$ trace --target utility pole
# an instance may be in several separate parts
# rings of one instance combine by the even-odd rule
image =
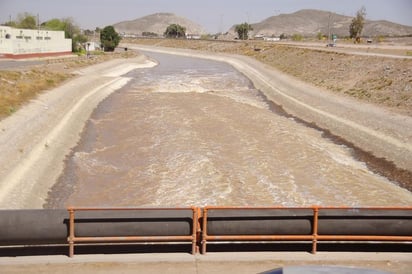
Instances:
[[[223,34],[223,16],[225,15],[221,14],[220,15],[220,21],[219,30],[220,34]]]
[[[331,36],[330,31],[330,27],[331,13],[329,13],[328,22],[328,45],[330,42],[330,34]]]

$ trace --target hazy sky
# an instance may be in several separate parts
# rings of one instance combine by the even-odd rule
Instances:
[[[383,19],[406,25],[412,26],[412,0],[278,0],[0,0],[0,23],[8,22],[10,16],[15,19],[17,14],[27,12],[40,16],[41,22],[54,18],[64,18],[69,17],[73,18],[76,24],[85,29],[93,29],[126,20],[131,20],[159,12],[171,12],[189,19],[203,26],[208,32],[213,33],[221,31],[227,31],[232,25],[244,22],[255,23],[263,20],[271,16],[283,13],[291,13],[303,9],[320,9],[330,11],[349,16],[353,16],[363,5],[366,9],[368,19],[376,20]]]

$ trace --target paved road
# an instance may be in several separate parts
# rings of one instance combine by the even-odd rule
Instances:
[[[73,258],[69,258],[61,255],[57,256],[7,257],[0,258],[1,273],[122,273],[166,273],[170,274],[179,273],[261,273],[281,267],[286,266],[319,265],[317,266],[336,265],[355,268],[364,268],[385,271],[392,273],[408,273],[412,266],[412,253],[364,253],[334,252],[330,253],[320,252],[315,255],[302,252],[226,252],[224,253],[209,253],[205,255],[193,255],[181,253],[151,254],[127,254],[105,255],[78,255]]]
[[[46,63],[46,61],[38,60],[23,61],[9,60],[5,60],[0,59],[0,70],[12,70],[22,68],[29,66],[44,64]]]

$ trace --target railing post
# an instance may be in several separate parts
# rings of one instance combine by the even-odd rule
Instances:
[[[202,235],[202,239],[201,244],[202,242],[202,248],[201,252],[202,254],[206,254],[206,248],[207,240],[206,242],[207,234],[207,208],[206,206],[203,210],[203,218]]]
[[[73,257],[74,255],[74,240],[75,236],[74,219],[74,214],[75,216],[74,209],[71,207],[68,208],[69,214],[69,235],[68,239],[69,245],[69,257]]]
[[[201,222],[203,218],[203,214],[202,209],[203,208],[197,207],[196,226],[197,224],[196,239],[196,253],[200,253],[201,252],[200,250],[201,242],[202,234],[201,236],[202,231],[201,226],[202,228],[202,224]]]
[[[318,222],[319,208],[318,206],[314,206],[313,209],[313,231],[312,248],[312,254],[316,254],[317,250],[317,246],[318,230]]]
[[[194,255],[196,254],[197,238],[197,228],[198,218],[197,216],[198,210],[196,207],[192,206],[193,215],[192,226],[192,255]]]

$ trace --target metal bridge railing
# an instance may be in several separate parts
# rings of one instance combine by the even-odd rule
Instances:
[[[292,207],[224,207],[208,206],[203,209],[201,232],[202,230],[201,251],[204,255],[207,251],[207,243],[223,241],[229,242],[260,241],[312,241],[312,253],[316,253],[318,241],[364,241],[395,242],[399,241],[412,242],[412,207],[369,207],[361,208],[339,207],[321,207],[317,206],[296,208]],[[329,227],[334,222],[336,227]],[[331,217],[331,211],[335,217]],[[242,230],[242,226],[248,227]],[[259,214],[254,215],[255,211]],[[407,214],[398,214],[402,212]]]
[[[322,207],[318,206],[306,207],[223,207],[207,206],[205,207],[159,208],[91,208],[72,207],[68,209],[0,210],[0,246],[47,246],[56,244],[68,246],[70,258],[74,255],[75,245],[83,243],[109,243],[128,242],[178,244],[184,243],[190,245],[192,254],[197,253],[199,249],[206,254],[208,244],[221,243],[235,244],[249,242],[253,243],[295,241],[312,244],[312,252],[316,254],[319,243],[333,242],[338,249],[340,243],[357,242],[364,244],[400,243],[409,249],[412,245],[412,207]]]
[[[192,254],[196,253],[197,230],[198,216],[197,218],[198,210],[196,207],[184,208],[84,208],[68,207],[69,217],[69,234],[68,238],[69,248],[69,256],[73,258],[75,243],[97,243],[130,242],[190,242],[192,245]],[[118,235],[104,236],[95,236],[91,235],[87,236],[76,236],[76,223],[80,220],[75,216],[76,212],[84,212],[87,211],[99,211],[103,212],[112,211],[133,211],[138,213],[134,216],[120,218],[120,222],[137,223],[143,220],[146,225],[146,229],[153,230],[143,234],[149,233],[151,235],[139,235],[138,231],[134,232],[129,229],[122,229],[129,235],[125,236],[118,236],[121,232],[117,231]],[[190,209],[192,213],[190,221],[190,233],[186,228],[187,219],[180,216],[173,216],[173,214],[167,214],[168,216],[157,217],[155,216],[141,216],[140,212],[151,212],[155,213],[164,212],[188,211]],[[176,229],[170,233],[172,235],[161,235],[169,233],[165,231],[156,232],[156,228],[159,224],[159,219],[166,219],[170,222],[166,226],[171,222],[176,222],[183,223],[180,228]],[[98,216],[96,217],[90,216],[83,219],[87,222],[94,222],[101,223],[104,231],[104,224],[116,222],[118,222],[118,216],[102,217]],[[100,229],[93,235],[100,234],[108,234]],[[135,233],[137,235],[130,235],[130,232]],[[150,224],[148,228],[148,223]]]

